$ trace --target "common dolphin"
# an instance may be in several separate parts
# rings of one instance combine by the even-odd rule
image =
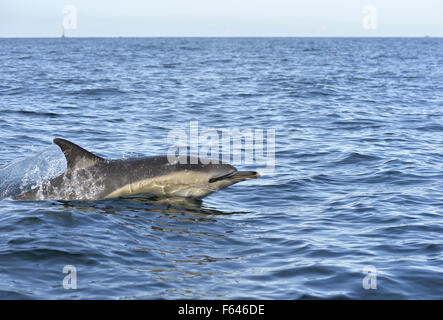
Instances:
[[[60,147],[66,158],[67,168],[64,173],[33,189],[18,195],[13,199],[22,200],[96,200],[145,194],[163,197],[182,197],[200,199],[216,191],[245,180],[259,178],[259,173],[252,171],[239,171],[231,165],[222,163],[217,164],[187,156],[186,162],[183,158],[171,164],[167,156],[156,156],[113,160],[109,160],[99,157],[71,142],[63,139],[56,138],[52,141]]]

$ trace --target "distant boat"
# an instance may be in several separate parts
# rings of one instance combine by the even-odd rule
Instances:
[[[61,38],[65,38],[64,30],[64,26],[62,26],[62,33]]]

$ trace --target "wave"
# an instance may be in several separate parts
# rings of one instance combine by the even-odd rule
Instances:
[[[380,160],[382,160],[382,158],[376,156],[364,154],[356,152],[352,152],[342,159],[335,162],[333,164],[337,165],[348,164],[354,164],[359,163],[372,162]]]
[[[53,145],[39,152],[38,154],[16,160],[10,163],[5,165],[0,168],[0,199],[16,196],[24,191],[41,184],[46,181],[50,180],[64,171],[66,167],[66,161],[61,153]]]
[[[0,113],[5,114],[13,114],[29,116],[38,116],[55,118],[60,116],[60,114],[52,112],[43,111],[25,110],[11,110],[3,109],[5,110],[0,110]]]
[[[108,95],[115,95],[126,94],[127,92],[118,88],[95,88],[91,89],[85,89],[70,91],[68,91],[68,94],[75,95],[97,96]]]

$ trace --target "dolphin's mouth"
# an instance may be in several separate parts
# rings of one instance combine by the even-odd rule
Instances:
[[[260,177],[260,176],[257,172],[253,171],[234,171],[227,174],[209,179],[209,183],[211,183],[223,180],[229,180],[233,181],[238,182],[246,180],[253,179]]]

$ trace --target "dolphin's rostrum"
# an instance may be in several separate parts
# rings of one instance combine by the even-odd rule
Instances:
[[[186,197],[200,199],[216,191],[241,181],[257,178],[259,174],[253,171],[239,171],[229,164],[217,163],[204,164],[199,160],[188,158],[184,161],[179,160],[175,163],[169,163],[167,156],[158,156],[128,159],[108,160],[97,156],[69,141],[57,138],[53,141],[62,149],[67,161],[67,170],[59,176],[39,186],[16,197],[17,200],[44,200],[48,199],[61,200],[92,200],[105,199],[117,197],[147,194],[162,197]]]

